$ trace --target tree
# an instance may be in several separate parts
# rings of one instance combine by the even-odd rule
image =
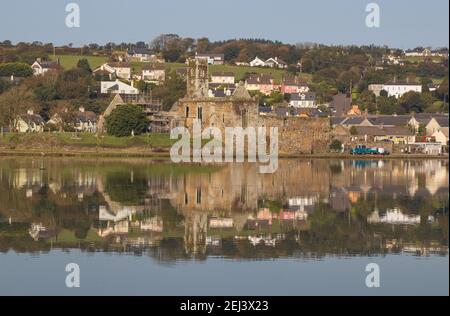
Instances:
[[[32,76],[33,72],[31,68],[28,64],[24,63],[15,62],[13,63],[8,63],[0,64],[0,77],[8,77],[12,75],[19,77],[27,77]]]
[[[355,126],[352,126],[350,129],[350,134],[353,136],[357,135],[357,130]]]
[[[174,71],[168,75],[163,85],[160,85],[153,88],[152,92],[154,97],[158,99],[162,100],[164,110],[169,110],[175,102],[176,102],[181,98],[185,96],[186,92],[186,84],[183,79],[179,76]]]
[[[330,151],[337,152],[343,151],[342,150],[342,142],[336,139],[334,139],[330,145],[329,147]]]
[[[80,59],[77,64],[77,68],[80,70],[83,75],[90,75],[92,72],[89,62],[87,59],[83,58],[84,59]]]
[[[416,113],[421,113],[423,112],[425,107],[423,101],[421,94],[416,92],[411,91],[406,93],[401,97],[399,101],[399,105],[403,108],[405,112],[409,113],[414,111]]]
[[[0,96],[0,126],[9,126],[12,131],[13,127],[13,121],[20,115],[25,113],[28,109],[36,109],[36,102],[33,93],[24,86],[14,86],[1,95]]]
[[[141,107],[134,105],[122,105],[112,111],[111,115],[106,118],[106,127],[108,134],[120,137],[123,137],[133,135],[138,135],[143,133],[147,131],[149,122],[144,113]]]

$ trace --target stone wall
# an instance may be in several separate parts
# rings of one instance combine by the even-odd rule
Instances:
[[[324,153],[328,151],[328,146],[330,142],[331,128],[329,118],[313,118],[285,117],[285,118],[273,115],[268,115],[266,116],[259,116],[259,125],[267,127],[278,127],[279,139],[279,152],[282,154],[311,154]]]

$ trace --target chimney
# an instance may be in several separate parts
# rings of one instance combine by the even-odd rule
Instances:
[[[82,106],[79,107],[79,112],[85,113],[83,112],[85,112],[85,108]]]
[[[34,111],[32,109],[28,109],[27,112],[28,115],[34,115]]]
[[[42,60],[41,58],[37,58],[36,60],[39,64],[40,62],[41,64]]]

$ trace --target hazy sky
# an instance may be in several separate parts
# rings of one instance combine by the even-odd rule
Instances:
[[[93,43],[149,41],[160,33],[175,33],[182,36],[196,38],[205,36],[213,40],[221,40],[235,38],[263,38],[292,43],[303,42],[317,42],[327,44],[377,44],[400,48],[412,48],[418,46],[431,46],[436,47],[449,46],[449,0],[279,0],[275,1],[263,0],[118,0],[44,0],[37,1],[21,0],[2,0],[0,7],[0,40],[53,42],[59,45],[71,43],[76,45]],[[378,3],[381,9],[381,28],[368,28],[365,24],[366,15],[365,8],[369,2]],[[65,7],[70,1],[78,3],[81,10],[80,28],[66,28],[65,23],[66,14]]]

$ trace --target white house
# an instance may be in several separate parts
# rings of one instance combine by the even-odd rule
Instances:
[[[265,61],[265,66],[268,67],[273,68],[277,68],[284,69],[288,67],[287,63],[281,59],[277,57],[273,57],[275,58],[269,58],[269,59]]]
[[[422,85],[414,82],[412,82],[407,79],[406,81],[402,81],[394,80],[383,85],[383,89],[387,92],[389,97],[392,96],[398,98],[402,97],[405,93],[409,92],[413,92],[422,93]]]
[[[15,130],[16,130],[20,133],[28,133],[30,132],[35,133],[39,133],[44,131],[44,127],[45,125],[43,118],[38,114],[34,114],[33,110],[28,110],[26,115],[21,115],[15,120],[14,124]]]
[[[117,79],[116,81],[101,81],[101,93],[104,94],[125,94],[134,95],[139,94],[139,90],[136,88],[132,86],[122,82],[121,81]]]
[[[251,67],[265,67],[265,61],[264,61],[257,57],[254,57],[256,58],[249,63]]]
[[[204,58],[208,60],[208,64],[215,65],[223,65],[224,63],[224,54],[217,54],[209,53],[207,54],[196,54],[196,58]]]
[[[80,107],[78,111],[78,112],[75,113],[75,129],[79,131],[88,132],[96,132],[97,116],[94,112],[90,111],[85,111],[84,107]]]
[[[157,83],[158,84],[165,81],[165,77],[166,73],[165,69],[165,65],[161,63],[150,63],[152,64],[147,64],[142,67],[142,74],[141,79],[147,82]]]
[[[149,62],[153,56],[154,59],[155,57],[155,56],[152,51],[146,48],[134,48],[127,51],[127,58],[131,61],[145,62]]]
[[[291,99],[290,97],[289,105],[290,107],[301,108],[315,108],[317,107],[316,102],[316,97],[315,93],[311,92],[307,92],[305,93],[291,94]]]
[[[234,84],[235,82],[235,78],[234,73],[230,72],[213,72],[211,75],[211,82],[215,84]]]
[[[100,66],[93,71],[94,76],[95,75],[103,74],[109,74],[110,79],[112,79],[113,74],[114,75],[118,78],[129,80],[131,79],[131,68],[130,64],[122,62],[109,62]]]
[[[56,61],[42,61],[41,58],[37,58],[36,60],[31,66],[34,75],[42,75],[49,71],[54,70],[58,70],[60,67],[59,59]]]

